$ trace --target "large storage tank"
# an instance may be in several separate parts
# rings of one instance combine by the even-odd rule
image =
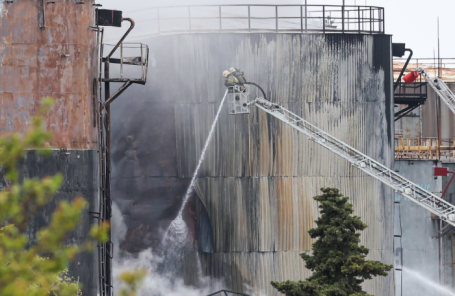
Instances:
[[[0,1],[0,135],[12,132],[25,133],[43,98],[49,96],[55,98],[55,105],[44,121],[48,129],[55,135],[48,145],[53,151],[51,157],[45,158],[36,154],[34,150],[28,151],[24,163],[21,167],[22,175],[30,177],[42,177],[55,174],[59,172],[63,174],[65,182],[55,198],[36,218],[29,228],[29,233],[32,243],[36,238],[36,231],[48,222],[59,201],[72,199],[79,195],[85,197],[90,205],[75,233],[68,238],[67,244],[78,244],[86,239],[92,223],[97,222],[89,215],[89,211],[94,211],[97,191],[97,166],[98,162],[93,93],[93,82],[97,75],[97,58],[96,33],[89,27],[94,25],[95,16],[94,0],[76,1],[72,0],[46,1],[15,0],[13,1]],[[69,269],[72,276],[84,286],[83,291],[84,295],[97,295],[97,263],[94,253],[85,253],[77,257],[71,264]]]
[[[145,41],[150,47],[149,84],[145,87],[134,87],[126,93],[125,98],[112,104],[113,166],[113,195],[126,218],[128,229],[122,249],[133,252],[160,245],[163,231],[176,215],[225,90],[221,72],[232,66],[242,68],[247,79],[262,86],[270,100],[286,107],[322,129],[389,167],[393,164],[393,114],[391,56],[391,36],[383,34],[351,34],[265,32],[259,33],[222,33],[182,33],[156,36]],[[391,264],[393,260],[393,193],[389,188],[351,166],[348,162],[310,141],[306,137],[254,107],[250,115],[231,116],[225,106],[199,176],[196,192],[202,202],[188,207],[186,214],[188,224],[197,239],[204,275],[224,280],[227,288],[236,291],[253,291],[277,296],[269,281],[298,280],[310,275],[298,254],[311,251],[312,241],[306,232],[313,227],[318,213],[317,203],[311,197],[320,194],[320,187],[336,187],[352,200],[356,213],[369,227],[362,233],[362,243],[371,250],[369,258]],[[365,283],[366,291],[374,295],[394,295],[394,281],[391,273],[387,278],[377,278]],[[205,205],[214,232],[206,229]],[[194,274],[197,266],[187,264],[183,273]],[[253,99],[261,94],[254,89],[249,97]],[[212,232],[214,245],[209,244]]]

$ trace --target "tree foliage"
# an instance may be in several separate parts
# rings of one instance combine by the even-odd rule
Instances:
[[[76,284],[68,275],[67,265],[79,253],[86,250],[91,250],[95,240],[108,241],[108,225],[93,226],[90,234],[93,239],[79,246],[71,245],[65,245],[65,239],[76,227],[81,218],[82,212],[87,208],[87,203],[81,196],[71,201],[61,201],[53,214],[47,227],[41,228],[37,234],[37,242],[32,246],[25,231],[28,224],[34,217],[37,212],[50,202],[59,189],[63,181],[63,176],[59,174],[43,178],[20,179],[17,167],[19,161],[24,157],[26,149],[32,148],[44,155],[49,154],[49,150],[45,149],[45,142],[50,140],[52,135],[44,129],[43,115],[53,106],[53,99],[46,97],[41,105],[39,115],[32,118],[31,128],[23,138],[17,134],[10,134],[0,139],[0,167],[4,172],[4,176],[7,186],[4,190],[0,191],[0,221],[4,227],[0,229],[0,285],[1,295],[8,296],[21,296],[76,295],[78,288]]]
[[[362,290],[361,285],[365,279],[370,279],[374,276],[387,276],[387,271],[393,266],[384,264],[379,261],[365,260],[370,250],[360,244],[360,232],[367,227],[358,216],[353,216],[353,206],[348,202],[348,198],[340,194],[338,189],[332,188],[321,188],[323,194],[313,198],[320,203],[319,207],[321,215],[316,221],[317,227],[308,231],[312,239],[317,239],[313,244],[313,254],[309,255],[304,253],[300,255],[306,263],[306,267],[314,273],[304,281],[286,281],[281,283],[275,282],[270,283],[279,291],[287,296],[323,296],[368,295]]]
[[[141,286],[144,279],[147,274],[147,270],[140,268],[139,268],[132,271],[126,271],[121,274],[120,274],[119,278],[122,284],[123,284],[123,288],[120,291],[120,296],[136,296]]]

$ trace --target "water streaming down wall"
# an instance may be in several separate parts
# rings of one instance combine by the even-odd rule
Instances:
[[[438,220],[431,219],[431,213],[418,205],[396,193],[395,193],[394,216],[394,236],[395,259],[394,265],[396,276],[396,296],[437,294],[435,287],[427,283],[434,282],[443,284],[440,271],[444,268],[439,266],[440,262],[440,251],[437,239],[431,237],[438,232]],[[421,186],[427,190],[441,195],[443,190],[442,183],[444,178],[440,177],[436,178],[433,177],[435,165],[441,166],[441,163],[435,163],[432,161],[396,160],[394,167],[395,171],[409,180]],[[418,272],[425,275],[427,282],[422,281],[422,279],[405,270]],[[443,261],[440,265],[450,265]],[[447,240],[449,235],[445,235]]]
[[[128,231],[121,248],[133,252],[158,245],[162,232],[176,215],[225,89],[221,72],[231,66],[240,67],[248,80],[256,82],[264,88],[270,100],[282,105],[359,150],[390,167],[393,162],[393,107],[391,83],[391,37],[386,35],[310,34],[187,34],[155,37],[147,41],[151,54],[150,83],[144,88],[132,87],[124,97],[113,104],[113,195],[127,219]],[[249,285],[255,293],[261,291],[268,295],[277,295],[269,284],[271,280],[298,280],[309,275],[298,253],[310,251],[312,242],[307,233],[319,213],[312,197],[319,194],[321,187],[338,187],[354,204],[355,211],[369,227],[362,234],[362,243],[370,249],[369,258],[392,264],[393,258],[393,194],[391,190],[353,167],[341,158],[311,142],[307,138],[253,107],[251,115],[230,116],[227,109],[222,114],[213,140],[201,169],[196,192],[202,202],[193,202],[184,214],[201,253],[203,273],[213,278],[222,278],[230,290],[245,291]],[[366,282],[365,288],[372,295],[394,295],[393,275]],[[184,274],[195,274],[194,265],[186,264]],[[251,99],[260,93],[253,91]]]
[[[395,192],[394,217],[394,236],[395,259],[394,264],[396,279],[396,296],[437,294],[442,295],[452,295],[442,290],[442,288],[453,289],[455,282],[455,271],[453,267],[454,249],[453,243],[455,231],[447,228],[442,230],[438,226],[439,220],[433,218],[430,212],[400,195]],[[454,171],[455,167],[453,163],[436,162],[432,160],[396,160],[394,166],[395,171],[407,179],[436,194],[442,195],[452,176],[451,174],[444,177],[434,177],[434,166],[447,167],[450,171]],[[443,198],[453,204],[455,195],[455,184],[452,182]],[[440,242],[435,235],[440,231],[444,232]],[[424,275],[425,281],[420,277]]]

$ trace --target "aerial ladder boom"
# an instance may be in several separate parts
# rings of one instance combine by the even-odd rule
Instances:
[[[433,89],[439,96],[442,100],[449,108],[455,115],[455,94],[451,91],[447,85],[443,80],[439,78],[434,78],[436,79],[431,78],[425,70],[424,68],[420,67],[415,71],[424,77],[426,81]],[[410,75],[413,76],[412,72],[406,75],[412,74]]]
[[[455,206],[450,203],[401,176],[385,166],[320,129],[283,107],[273,103],[263,98],[259,98],[248,103],[243,103],[244,110],[238,113],[249,113],[249,105],[254,105],[297,130],[307,135],[309,139],[315,142],[347,160],[354,166],[392,188],[398,193],[440,217],[439,218],[455,227]],[[235,109],[232,109],[231,113],[236,114]],[[234,97],[241,92],[237,91]],[[237,101],[240,101],[236,96]]]

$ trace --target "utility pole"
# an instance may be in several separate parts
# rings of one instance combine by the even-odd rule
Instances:
[[[441,78],[442,74],[441,66],[440,51],[440,43],[439,26],[439,17],[438,15],[437,22],[437,28],[438,44],[438,77]]]

